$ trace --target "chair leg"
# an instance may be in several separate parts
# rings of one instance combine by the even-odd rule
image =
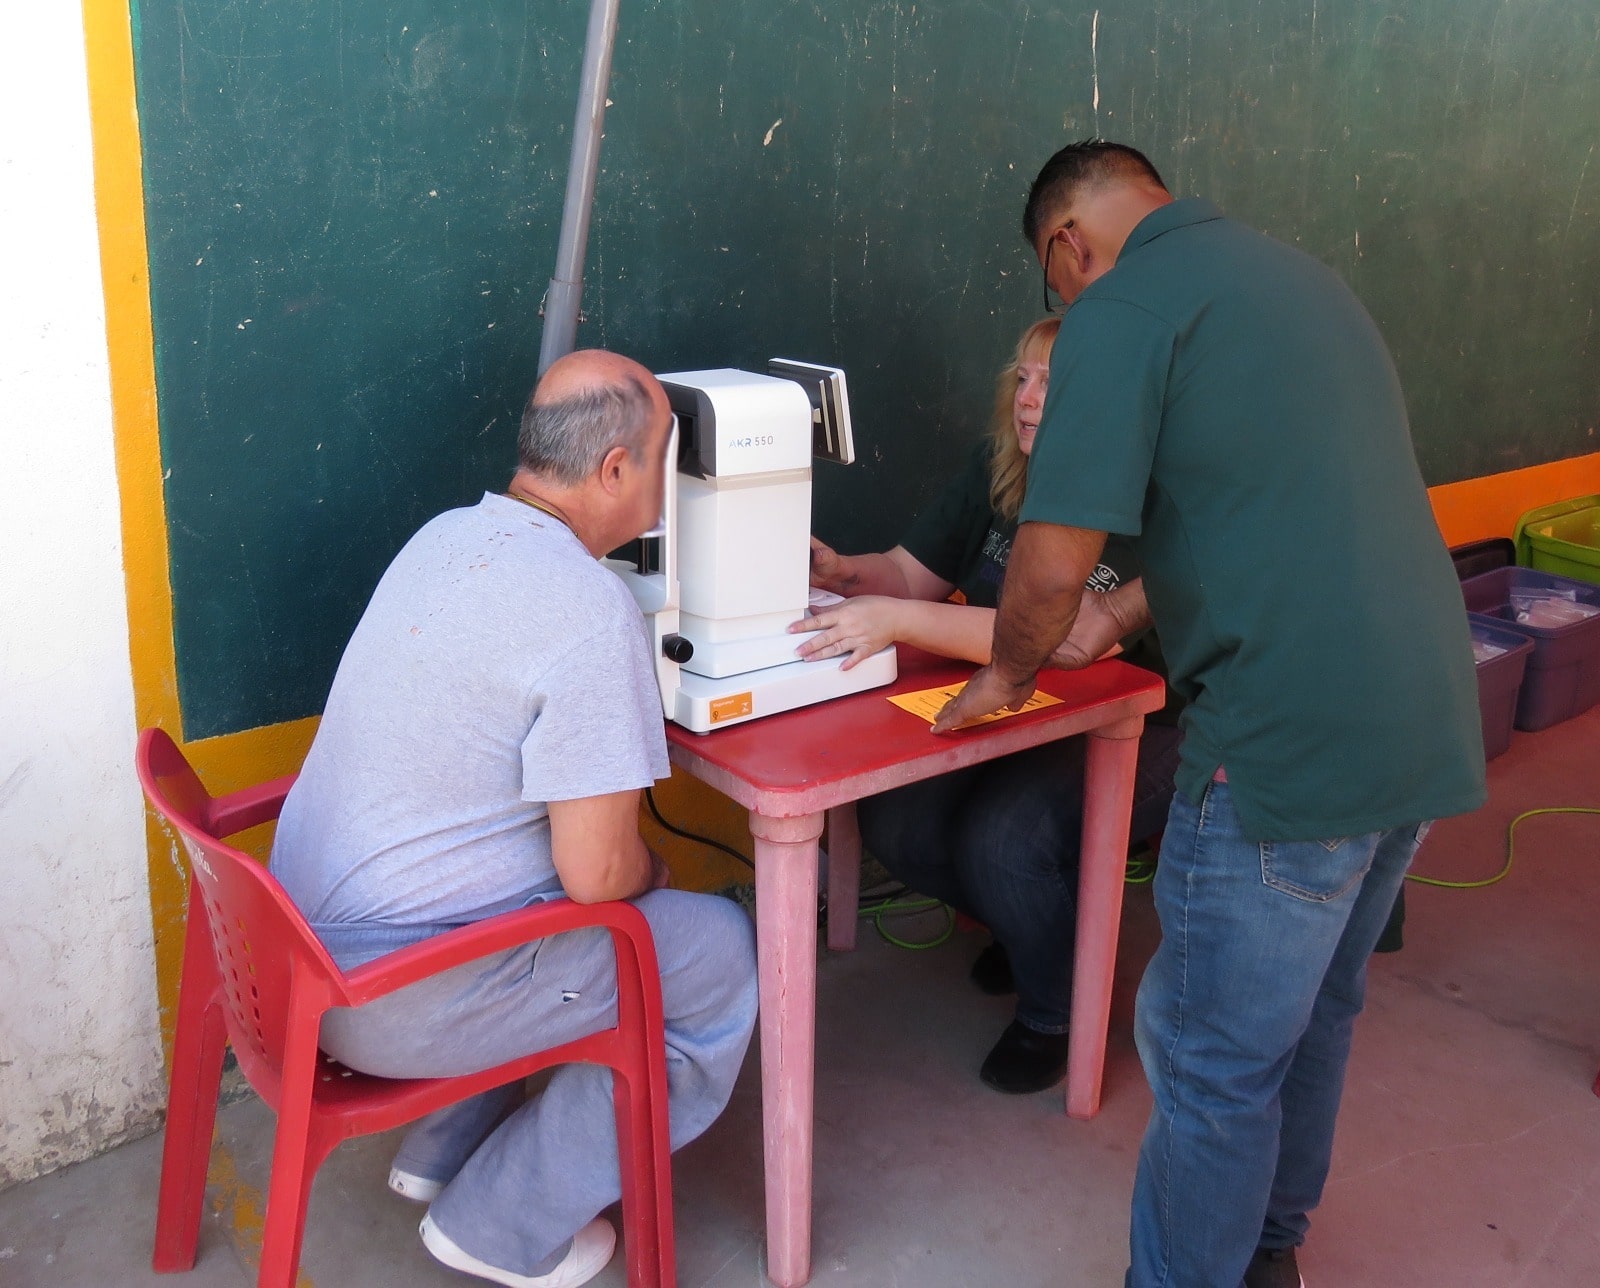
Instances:
[[[652,943],[613,930],[618,986],[617,1019],[612,1074],[630,1288],[676,1288],[675,1236],[672,1209],[670,1111],[663,1041],[664,1019],[659,991],[659,968]]]
[[[612,1067],[613,1093],[620,1164],[622,1212],[630,1288],[666,1288],[662,1277],[661,1228],[658,1220],[654,1161],[650,1147],[650,1106],[647,1079],[634,1072]]]
[[[191,1270],[195,1264],[209,1159],[227,1041],[224,1017],[219,1004],[215,966],[199,898],[191,899],[172,1057],[152,1267],[158,1274]]]
[[[262,1239],[257,1288],[295,1288],[310,1198],[315,1176],[336,1141],[319,1147],[308,1132],[303,1118],[296,1124],[281,1114],[277,1124]]]
[[[315,1173],[341,1137],[324,1133],[314,1115],[314,1083],[317,1073],[317,1037],[321,1016],[291,1015],[284,1053],[280,1103],[277,1118],[257,1288],[295,1288],[308,1206]]]
[[[649,1141],[647,1152],[653,1179],[649,1192],[653,1206],[654,1244],[658,1258],[660,1288],[676,1288],[676,1254],[669,1110],[663,1061],[657,1051],[657,1068],[648,1080],[656,1090],[652,1096],[652,1110],[643,1125],[643,1133]]]
[[[156,1230],[152,1267],[158,1274],[190,1271],[195,1263],[226,1043],[225,1025],[219,1008],[209,1008],[176,1031],[158,1198]]]

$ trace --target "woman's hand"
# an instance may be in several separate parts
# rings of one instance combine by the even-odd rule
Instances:
[[[1120,641],[1151,624],[1141,577],[1112,591],[1101,593],[1088,592],[1083,595],[1077,617],[1066,639],[1056,649],[1046,665],[1064,669],[1077,669],[1121,651]]]
[[[797,652],[802,659],[809,661],[845,656],[841,669],[848,670],[899,638],[899,616],[905,601],[879,596],[860,596],[818,611],[788,627],[790,633],[818,632],[798,647]]]
[[[1046,665],[1062,669],[1078,669],[1120,650],[1120,623],[1105,601],[1107,596],[1094,592],[1086,592],[1081,600],[1078,614],[1066,639],[1055,650]]]
[[[849,560],[815,537],[810,536],[810,585],[839,594],[848,594],[859,578],[853,574]]]

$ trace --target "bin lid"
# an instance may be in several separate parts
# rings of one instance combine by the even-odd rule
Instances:
[[[1531,563],[1529,539],[1526,534],[1527,529],[1539,523],[1560,518],[1592,508],[1600,508],[1600,494],[1557,501],[1529,511],[1521,515],[1514,528],[1515,558],[1517,563],[1527,566]]]
[[[1513,566],[1516,561],[1517,548],[1510,538],[1498,537],[1469,543],[1449,548],[1459,581],[1500,568]]]

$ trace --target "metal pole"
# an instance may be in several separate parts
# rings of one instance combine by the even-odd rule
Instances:
[[[618,21],[619,0],[592,0],[555,273],[550,282],[543,307],[544,321],[538,370],[541,376],[553,362],[573,350],[578,324],[584,260],[590,223],[610,71]]]

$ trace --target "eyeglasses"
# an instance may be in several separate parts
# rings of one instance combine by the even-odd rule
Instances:
[[[1075,219],[1070,219],[1051,234],[1043,263],[1044,284],[1043,289],[1044,312],[1051,315],[1063,313],[1067,303],[1058,296],[1052,299],[1053,293],[1049,278],[1050,264],[1057,233],[1075,227]]]

